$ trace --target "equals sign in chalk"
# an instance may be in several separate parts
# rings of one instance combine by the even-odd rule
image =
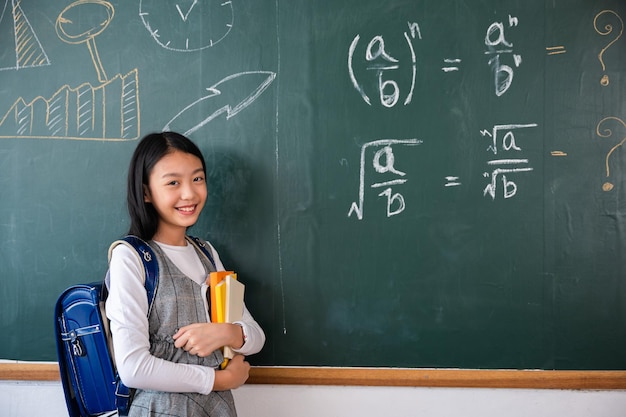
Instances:
[[[447,72],[459,71],[459,67],[456,65],[449,65],[451,66],[446,66],[442,67],[442,71]],[[447,64],[459,64],[461,61],[461,59],[444,59],[444,63]]]
[[[445,184],[445,187],[449,187],[462,185],[460,184],[462,183],[458,181],[459,179],[459,177],[455,176],[447,176],[445,177],[448,182],[448,183]]]
[[[551,151],[551,155],[554,156],[567,156],[567,153],[562,151]]]
[[[553,55],[566,53],[566,50],[564,46],[555,46],[551,47],[546,47],[547,54],[549,55]]]

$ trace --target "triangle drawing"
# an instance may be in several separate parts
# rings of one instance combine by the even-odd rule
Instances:
[[[8,45],[10,51],[0,51],[0,71],[13,69],[18,70],[23,68],[36,67],[50,65],[50,61],[47,56],[32,27],[20,5],[21,0],[5,0],[4,5],[0,11],[0,39],[8,39],[14,41],[3,43],[3,45]]]

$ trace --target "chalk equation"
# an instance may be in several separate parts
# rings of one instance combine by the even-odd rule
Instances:
[[[384,139],[366,143],[361,147],[360,158],[359,185],[358,200],[352,203],[347,216],[356,215],[357,219],[362,220],[364,216],[364,206],[366,189],[376,190],[378,197],[386,198],[386,217],[391,217],[402,213],[406,208],[406,202],[403,194],[397,190],[408,182],[407,174],[401,168],[396,166],[395,154],[404,147],[422,144],[423,140],[415,139]],[[513,153],[523,152],[523,148],[516,137],[516,133],[523,129],[537,128],[536,122],[527,124],[512,124],[494,125],[490,130],[483,130],[479,133],[490,140],[486,150],[496,155],[505,154],[501,157],[489,159],[486,163],[491,171],[484,172],[483,176],[489,180],[483,191],[483,196],[490,196],[493,201],[498,194],[500,182],[502,187],[501,196],[507,200],[517,194],[517,186],[511,175],[534,171],[529,160],[523,156],[512,158]],[[462,184],[457,176],[446,176],[447,182],[444,187],[456,187]]]
[[[376,190],[378,197],[386,198],[386,217],[391,217],[402,213],[406,208],[406,202],[403,194],[397,189],[408,182],[406,172],[397,167],[395,156],[400,148],[422,144],[423,140],[415,139],[384,139],[366,143],[361,147],[360,158],[359,185],[358,200],[352,203],[347,216],[356,215],[357,219],[362,220],[364,216],[364,205],[366,189]],[[486,163],[491,171],[484,172],[483,176],[489,180],[483,191],[483,196],[490,196],[493,201],[498,194],[500,182],[502,189],[501,196],[507,200],[517,194],[517,184],[511,179],[511,175],[533,171],[528,158],[522,157],[511,157],[514,153],[523,152],[523,148],[519,142],[516,135],[520,130],[535,128],[539,125],[535,123],[511,124],[495,125],[490,129],[481,130],[480,135],[489,139],[489,144],[486,150],[496,155],[505,155],[493,159],[489,159]],[[462,185],[457,176],[446,176],[447,182],[444,187],[457,187]]]
[[[516,129],[521,129],[537,127],[537,123],[533,123],[529,124],[516,124],[494,125],[491,130],[483,130],[480,132],[483,137],[491,137],[491,142],[487,149],[497,155],[499,149],[502,151],[522,151],[521,147],[517,145],[515,133]],[[499,136],[502,131],[504,133]]]
[[[422,37],[417,23],[409,23],[409,30],[403,33],[410,55],[410,61],[407,66],[410,73],[410,84],[404,88],[409,90],[405,95],[395,77],[396,73],[404,68],[404,64],[396,57],[389,52],[383,36],[378,35],[369,40],[364,48],[358,49],[361,53],[360,57],[364,59],[366,72],[370,72],[376,79],[376,89],[375,94],[383,106],[389,108],[395,106],[404,94],[404,105],[409,104],[412,100],[417,73],[416,56],[412,40]],[[354,67],[355,54],[361,42],[361,35],[356,35],[350,45],[348,53],[348,70],[350,79],[354,87],[368,105],[373,104],[369,94],[357,78]]]
[[[510,198],[516,195],[517,191],[517,186],[515,182],[509,179],[511,174],[533,171],[533,168],[529,166],[529,160],[525,158],[498,158],[487,161],[487,166],[495,168],[490,172],[484,172],[483,177],[491,179],[483,191],[483,196],[490,195],[494,201],[497,194],[498,177],[502,179],[502,196],[506,199]],[[516,124],[496,125],[490,130],[481,130],[481,135],[490,139],[490,143],[487,149],[495,155],[506,153],[507,156],[515,152],[520,152],[524,149],[517,143],[516,135],[516,131],[520,129],[527,129],[537,127],[536,123],[528,124]]]
[[[364,199],[366,186],[374,190],[384,189],[377,196],[386,198],[386,217],[392,217],[404,211],[406,207],[404,196],[394,190],[407,182],[406,173],[396,167],[394,149],[404,146],[414,146],[423,143],[418,139],[384,139],[365,143],[361,148],[358,201],[352,203],[348,213],[348,218],[355,214],[359,220],[363,220],[364,210]],[[366,180],[366,172],[372,171],[372,180]]]
[[[403,105],[410,104],[415,93],[415,87],[417,75],[417,58],[413,42],[422,39],[422,35],[419,24],[415,22],[409,22],[407,29],[403,34],[410,58],[403,61],[394,53],[390,52],[396,45],[388,46],[383,35],[377,35],[368,40],[363,41],[358,33],[349,45],[347,64],[349,77],[353,86],[366,104],[372,105],[372,96],[376,96],[382,107],[393,108],[404,96]],[[499,97],[506,93],[512,84],[514,75],[514,68],[518,68],[522,63],[522,55],[515,52],[513,43],[507,39],[507,32],[518,27],[520,21],[517,17],[509,15],[507,22],[497,21],[490,24],[486,30],[484,40],[484,54],[489,57],[487,63],[492,71],[495,95]],[[443,58],[444,66],[440,69],[445,73],[451,73],[460,71],[461,57]],[[409,85],[401,87],[397,75],[403,70],[409,72]],[[363,78],[374,76],[376,88],[373,92],[367,92]],[[357,76],[355,63],[364,63],[365,74],[374,74]]]
[[[518,18],[509,15],[508,20],[508,26],[503,22],[493,22],[487,29],[484,42],[486,49],[484,53],[491,58],[487,61],[493,72],[495,92],[496,96],[500,97],[509,89],[512,83],[514,75],[514,71],[511,65],[504,64],[504,58],[509,57],[512,62],[508,62],[517,68],[521,65],[522,61],[521,55],[514,53],[513,43],[507,40],[505,30],[518,27],[519,22]]]

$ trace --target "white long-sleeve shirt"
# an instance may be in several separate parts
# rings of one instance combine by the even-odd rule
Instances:
[[[108,282],[109,294],[106,303],[106,314],[109,319],[113,338],[113,350],[118,372],[125,385],[135,388],[172,392],[193,392],[207,394],[212,391],[215,378],[215,369],[206,366],[176,363],[152,356],[150,352],[148,317],[148,303],[144,284],[145,278],[142,265],[136,251],[124,245],[118,245],[113,249],[109,266]],[[173,263],[187,276],[202,285],[206,279],[205,270],[194,248],[189,243],[186,247],[165,245],[157,242]],[[260,351],[265,341],[264,332],[252,317],[245,306],[242,320],[235,323],[242,326],[245,337],[244,346],[234,351],[243,355],[250,355]],[[210,247],[217,270],[225,270],[215,249]],[[207,322],[209,317],[207,310]]]

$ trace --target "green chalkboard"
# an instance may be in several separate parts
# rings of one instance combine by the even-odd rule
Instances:
[[[109,242],[126,233],[125,180],[129,158],[140,136],[167,128],[188,134],[203,149],[209,168],[209,204],[192,233],[208,239],[218,248],[226,265],[237,270],[247,287],[247,304],[268,334],[266,348],[250,360],[256,365],[570,369],[626,369],[626,155],[623,147],[626,137],[626,6],[621,0],[343,1],[117,1],[5,0],[0,15],[0,292],[0,359],[56,360],[51,317],[55,300],[68,285],[102,279]]]

